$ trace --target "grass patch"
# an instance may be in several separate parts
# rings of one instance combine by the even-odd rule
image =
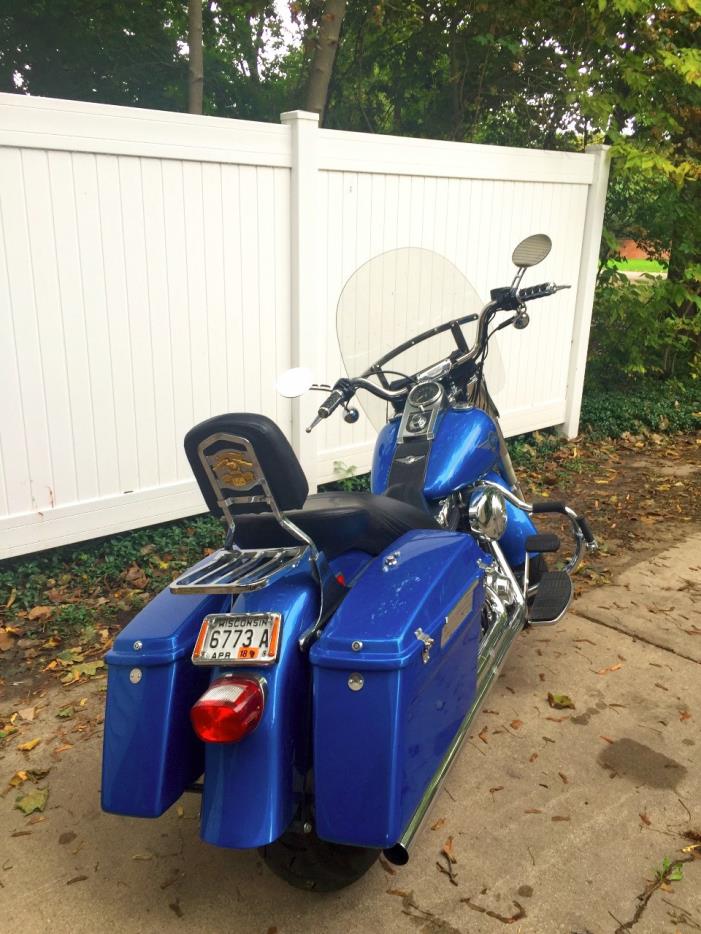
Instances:
[[[223,530],[221,523],[209,516],[197,516],[35,554],[6,560],[0,564],[0,621],[9,626],[21,621],[23,634],[30,638],[55,632],[60,635],[92,624],[108,622],[118,613],[137,609],[187,567],[202,557],[206,548],[216,548],[222,544]],[[40,613],[33,620],[31,611],[37,607],[50,607],[50,617]]]
[[[611,267],[618,269],[623,272],[636,272],[656,274],[667,272],[667,266],[657,260],[645,259],[627,259],[615,260],[611,259],[607,264]]]

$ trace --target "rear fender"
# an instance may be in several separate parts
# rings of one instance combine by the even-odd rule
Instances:
[[[318,589],[310,573],[286,576],[264,589],[237,596],[231,611],[238,613],[275,611],[283,615],[278,661],[270,667],[212,668],[212,679],[231,671],[260,676],[265,679],[265,706],[262,720],[252,734],[235,744],[205,744],[205,773],[200,834],[206,842],[225,847],[246,848],[264,845],[276,839],[290,823],[300,802],[309,760],[310,689],[308,663],[297,644],[298,637],[316,620],[318,609]]]
[[[317,619],[319,603],[318,587],[307,567],[302,566],[264,589],[239,596],[232,607],[235,612],[280,612],[283,619],[278,662],[268,667],[237,669],[264,677],[266,694],[263,718],[253,733],[237,744],[205,744],[205,774],[200,836],[208,843],[233,848],[248,848],[266,845],[279,837],[291,823],[302,800],[306,778],[311,767],[311,677],[308,655],[300,651],[297,640]],[[331,562],[331,569],[349,581],[360,573],[370,558],[358,552],[351,552]],[[212,678],[234,669],[214,668]]]

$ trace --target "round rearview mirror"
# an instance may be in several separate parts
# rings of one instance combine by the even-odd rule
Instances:
[[[310,388],[314,381],[313,373],[310,369],[303,367],[296,367],[287,370],[280,374],[276,382],[276,388],[279,394],[287,398],[295,398],[300,396],[306,392]]]
[[[552,246],[552,242],[549,236],[545,234],[537,234],[528,237],[521,241],[515,248],[512,255],[512,261],[517,267],[526,268],[534,266],[543,261],[548,255]]]

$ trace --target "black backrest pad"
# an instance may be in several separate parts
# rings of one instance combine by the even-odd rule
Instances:
[[[220,517],[224,514],[218,502],[219,498],[261,496],[265,494],[265,483],[281,511],[302,508],[308,494],[308,484],[301,466],[291,446],[278,426],[266,416],[247,413],[233,413],[216,416],[194,426],[185,437],[185,451],[194,474],[208,507],[215,516]],[[269,511],[265,504],[232,504],[228,508],[235,514]],[[220,487],[218,492],[213,484],[212,480]]]

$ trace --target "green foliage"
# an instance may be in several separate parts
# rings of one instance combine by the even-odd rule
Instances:
[[[512,462],[515,468],[531,468],[537,466],[561,445],[564,439],[553,430],[542,432],[538,431],[516,436],[507,440],[507,445]]]
[[[697,291],[698,268],[692,265],[686,268],[683,281],[647,276],[631,281],[614,267],[610,266],[600,273],[591,328],[589,358],[590,373],[603,382],[626,375],[698,376],[701,366],[701,298]]]
[[[356,475],[357,467],[350,465],[350,466],[341,461],[334,461],[334,472],[339,479],[320,486],[320,491],[367,492],[370,488],[370,478],[369,474]]]
[[[682,881],[683,877],[683,865],[678,861],[673,862],[665,856],[660,867],[654,870],[656,881],[660,883]]]
[[[0,566],[0,607],[6,606],[15,591],[10,612],[5,616],[13,616],[17,610],[29,610],[35,606],[47,603],[47,588],[65,587],[85,595],[99,595],[102,591],[119,585],[129,566],[136,564],[143,569],[150,587],[157,590],[174,578],[179,571],[202,557],[205,548],[220,546],[223,536],[222,525],[210,516],[198,517],[141,529],[91,542],[58,548],[32,556],[6,560]],[[64,628],[86,626],[93,618],[93,612],[78,604],[64,604],[53,620]]]
[[[603,387],[589,377],[584,391],[580,421],[581,429],[595,437],[618,437],[625,433],[691,431],[701,429],[701,387],[698,382],[668,380],[664,382],[650,378],[624,381],[615,386]]]

